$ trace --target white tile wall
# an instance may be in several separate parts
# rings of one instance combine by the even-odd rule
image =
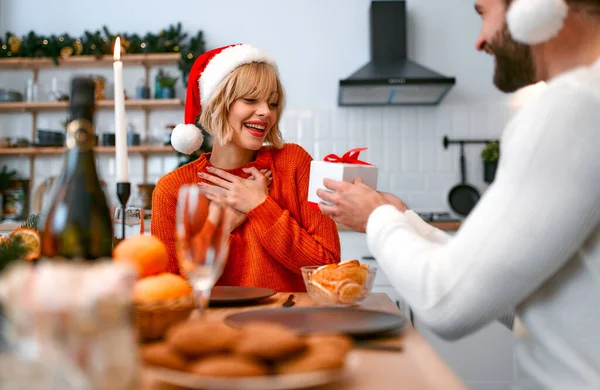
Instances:
[[[458,145],[445,150],[441,144],[444,135],[455,138],[499,138],[509,116],[506,107],[500,103],[470,105],[444,104],[434,107],[338,108],[330,110],[288,111],[282,119],[282,130],[286,141],[299,143],[318,160],[330,153],[342,154],[351,148],[366,146],[370,149],[360,154],[362,158],[380,167],[379,188],[402,196],[413,208],[425,210],[449,210],[446,199],[448,191],[460,181]],[[484,192],[487,186],[483,181],[482,165],[480,154],[483,145],[466,145],[467,180]]]
[[[444,104],[433,107],[400,107],[340,108],[316,110],[288,110],[281,121],[282,132],[287,142],[299,143],[316,159],[321,159],[329,153],[342,154],[351,148],[367,146],[368,150],[361,154],[361,158],[380,167],[379,190],[392,192],[402,197],[412,208],[420,210],[448,210],[447,193],[460,179],[458,146],[452,146],[446,151],[441,144],[443,136],[470,138],[498,138],[508,118],[508,110],[500,103],[470,105]],[[0,136],[15,136],[22,133],[27,137],[30,132],[30,114],[11,114],[2,116],[0,123]],[[482,163],[479,155],[483,145],[467,145],[466,150],[468,181],[484,192],[486,186],[482,179]],[[150,115],[149,132],[151,141],[159,143],[165,123],[179,123],[181,113],[177,111],[154,112]],[[148,182],[155,182],[163,175],[177,166],[177,157],[158,155],[148,159]],[[47,176],[57,174],[62,164],[61,156],[47,156],[36,159],[36,177],[34,185],[39,185]],[[111,201],[117,202],[110,189],[115,186],[111,179],[115,175],[114,158],[109,155],[101,155],[97,158],[100,177],[107,182]],[[6,164],[16,169],[26,178],[29,171],[29,159],[21,157],[1,157],[0,165]],[[130,155],[130,179],[134,187],[142,181],[142,160],[140,156]],[[101,112],[97,120],[99,133],[110,131],[110,112]],[[130,111],[127,118],[143,133],[142,112]],[[41,114],[38,122],[49,126],[63,118],[56,114]],[[17,129],[27,129],[24,133]]]

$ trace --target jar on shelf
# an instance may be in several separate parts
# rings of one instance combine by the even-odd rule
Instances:
[[[96,100],[102,100],[106,98],[105,95],[106,78],[101,75],[97,75],[92,77],[96,83],[96,87],[95,92]]]
[[[176,125],[172,124],[169,124],[165,125],[163,136],[163,145],[168,146],[172,145],[171,144],[171,135]]]
[[[29,214],[28,194],[29,194],[29,179],[15,179],[10,181],[9,189],[4,190],[3,195],[3,209],[4,219],[12,221],[22,221],[26,220]]]
[[[26,83],[25,98],[26,102],[35,102],[39,100],[39,84],[33,79],[28,79]]]
[[[150,89],[148,85],[146,83],[145,79],[141,79],[136,87],[136,99],[140,100],[145,99],[150,99]]]

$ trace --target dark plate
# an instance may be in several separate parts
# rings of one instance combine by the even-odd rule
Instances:
[[[254,287],[236,286],[216,286],[211,290],[210,303],[211,306],[222,305],[234,305],[252,303],[272,296],[276,294],[276,291],[271,289]]]
[[[278,323],[302,333],[323,332],[340,332],[357,337],[371,336],[398,329],[405,325],[406,321],[405,317],[383,312],[345,308],[329,308],[306,307],[302,308],[282,308],[255,310],[232,314],[225,319],[230,326],[238,327],[250,322],[265,321]]]

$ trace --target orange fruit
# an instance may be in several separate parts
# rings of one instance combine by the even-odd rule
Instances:
[[[27,250],[26,254],[24,255],[23,259],[28,260],[33,260],[39,258],[41,251],[41,241],[39,233],[36,230],[28,228],[17,228],[11,233],[7,239],[9,244],[15,237],[19,237]]]
[[[188,296],[192,291],[190,286],[186,280],[181,276],[166,272],[160,274],[151,276],[138,280],[134,286],[133,293],[133,298],[135,302],[144,303],[168,300]]]
[[[168,264],[168,256],[166,247],[159,239],[153,236],[143,235],[139,235],[124,239],[113,249],[113,259],[118,262],[124,262],[130,264],[137,269],[139,278],[161,273],[166,271]]]

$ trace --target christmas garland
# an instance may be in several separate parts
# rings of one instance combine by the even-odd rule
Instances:
[[[36,34],[32,31],[20,38],[11,32],[7,32],[4,40],[0,38],[0,58],[23,57],[29,58],[36,57],[50,57],[58,67],[61,60],[72,56],[85,55],[92,55],[98,57],[105,55],[112,55],[116,35],[121,37],[121,53],[137,54],[142,53],[181,53],[181,59],[178,64],[183,76],[184,82],[187,82],[187,76],[196,58],[205,51],[205,44],[202,31],[198,31],[195,37],[188,39],[188,34],[182,32],[182,25],[178,23],[160,31],[156,34],[148,33],[143,36],[136,34],[121,33],[115,34],[109,31],[107,27],[103,26],[102,31],[85,31],[82,37],[73,37],[68,34],[44,36]]]

